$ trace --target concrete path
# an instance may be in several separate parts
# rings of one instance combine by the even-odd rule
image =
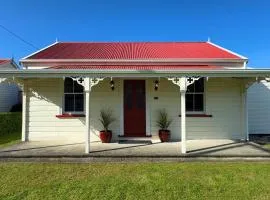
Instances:
[[[84,143],[61,143],[53,141],[41,142],[28,142],[17,144],[16,145],[0,149],[0,158],[46,158],[57,158],[64,157],[68,158],[89,157],[96,157],[121,158],[134,157],[141,158],[145,157],[154,158],[188,158],[203,157],[214,158],[221,157],[225,158],[242,157],[253,158],[251,157],[264,158],[270,158],[270,151],[262,148],[258,145],[251,142],[244,142],[229,140],[189,140],[187,143],[187,148],[188,152],[184,155],[180,153],[181,146],[181,142],[158,143],[143,143],[139,141],[136,143],[115,143],[103,144],[99,142],[95,142],[91,143],[91,154],[84,154]]]

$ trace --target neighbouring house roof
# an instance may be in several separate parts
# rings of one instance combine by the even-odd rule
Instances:
[[[18,65],[15,63],[13,59],[8,59],[0,58],[0,70],[4,70],[11,69],[16,68],[14,69],[19,69]]]
[[[176,59],[224,59],[238,60],[240,59],[247,60],[247,58],[219,46],[210,42],[58,42],[51,45],[22,59],[22,61],[27,60],[45,60],[49,59],[58,60],[70,59],[79,60],[135,60]]]
[[[206,65],[58,65],[56,66],[55,66],[47,68],[48,69],[54,69],[67,70],[71,69],[76,70],[74,69],[81,70],[128,70],[154,70],[160,70],[158,71],[167,70],[177,70],[181,69],[182,70],[187,69],[192,70],[190,69],[197,70],[195,69],[199,70],[206,69],[204,70],[219,69],[223,69],[225,68],[220,66]]]
[[[11,62],[11,59],[4,59],[0,58],[0,66],[9,62]]]

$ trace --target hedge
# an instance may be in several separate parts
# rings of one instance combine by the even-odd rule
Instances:
[[[22,126],[22,113],[20,112],[12,112],[14,113],[8,112],[10,113],[0,113],[0,135],[11,134],[18,132],[21,132]]]

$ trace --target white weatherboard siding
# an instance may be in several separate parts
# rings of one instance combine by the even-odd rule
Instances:
[[[85,118],[60,119],[55,116],[61,114],[63,87],[63,79],[32,79],[29,83],[30,95],[29,100],[29,110],[27,116],[27,130],[29,134],[29,140],[66,140],[84,142]],[[207,118],[196,117],[196,118],[187,117],[187,139],[196,139],[205,138],[214,139],[218,138],[235,139],[241,139],[245,137],[241,127],[241,100],[239,79],[223,78],[210,78],[206,83],[205,89],[206,91],[206,113],[214,116]],[[166,108],[173,120],[173,122],[170,128],[173,140],[177,140],[181,139],[180,118],[180,96],[179,87],[164,79],[161,78],[158,91],[154,90],[154,79],[147,79],[146,87],[147,109],[148,116],[146,116],[148,134],[157,135],[158,129],[155,125],[156,111],[161,108]],[[114,111],[114,113],[118,120],[112,126],[113,133],[115,139],[121,132],[122,125],[121,116],[123,111],[121,98],[123,97],[123,80],[115,79],[115,91],[110,90],[110,79],[105,79],[97,85],[93,87],[90,95],[91,123],[91,141],[99,140],[98,136],[101,126],[98,120],[100,109],[104,107],[111,107]],[[157,101],[153,97],[158,97]]]
[[[9,112],[13,105],[18,104],[20,100],[19,93],[19,89],[17,85],[3,82],[1,84],[1,81],[3,81],[5,80],[0,78],[0,108],[0,112]],[[0,69],[2,71],[8,70],[12,70],[17,69],[14,63],[8,62],[4,64],[1,64]]]
[[[266,82],[267,81],[263,81],[260,83],[254,83],[248,90],[248,106],[249,128],[249,133],[252,134],[270,134],[270,83]]]
[[[205,113],[214,116],[209,118],[197,117],[186,117],[186,125],[187,139],[221,139],[225,138],[236,139],[240,139],[244,138],[244,134],[241,131],[241,101],[239,80],[235,79],[217,78],[211,78],[207,81],[205,81],[205,105],[206,109]],[[169,127],[172,133],[172,139],[176,140],[181,139],[181,134],[180,117],[177,116],[180,114],[180,96],[179,87],[166,80],[162,79],[160,83],[159,91],[153,91],[153,83],[151,88],[149,88],[151,99],[150,97],[151,105],[151,125],[152,135],[157,134],[158,129],[155,125],[156,110],[160,108],[166,108],[173,120],[173,124]],[[158,100],[154,100],[154,96],[160,97]]]
[[[5,83],[0,83],[0,112],[6,112],[10,111],[10,110],[14,104],[18,103],[18,87],[14,84]],[[1,82],[1,79],[0,81]]]
[[[33,79],[28,81],[28,89],[30,90],[27,95],[29,113],[26,121],[29,127],[26,129],[29,134],[29,140],[55,140],[59,139],[70,140],[82,140],[84,135],[84,118],[68,119],[64,119],[66,120],[56,118],[56,115],[60,114],[59,107],[63,106],[62,105],[63,84],[63,79]]]
[[[29,125],[28,132],[29,130],[29,140],[67,140],[80,142],[84,141],[85,123],[85,118],[83,117],[78,118],[62,119],[57,118],[56,115],[62,114],[61,113],[64,79],[37,79],[35,80],[29,81],[29,89],[33,91],[30,92],[29,111],[28,119]],[[98,138],[99,131],[101,127],[98,120],[100,109],[105,106],[113,108],[116,116],[120,116],[119,91],[119,86],[117,89],[118,82],[115,83],[116,87],[115,91],[111,92],[109,85],[109,79],[92,88],[90,96],[91,102],[90,106],[91,112],[91,127],[92,131],[91,140],[97,140]],[[112,127],[113,133],[119,133],[119,127],[120,121],[118,120]]]

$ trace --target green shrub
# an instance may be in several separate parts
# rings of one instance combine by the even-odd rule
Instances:
[[[22,113],[20,112],[15,112],[11,113],[0,113],[0,136],[2,135],[18,133],[19,132],[20,134],[22,127]]]
[[[168,128],[172,122],[172,119],[170,119],[166,110],[167,109],[161,109],[159,110],[158,111],[158,116],[156,122],[157,127],[161,128],[159,129],[162,130],[168,130]]]

